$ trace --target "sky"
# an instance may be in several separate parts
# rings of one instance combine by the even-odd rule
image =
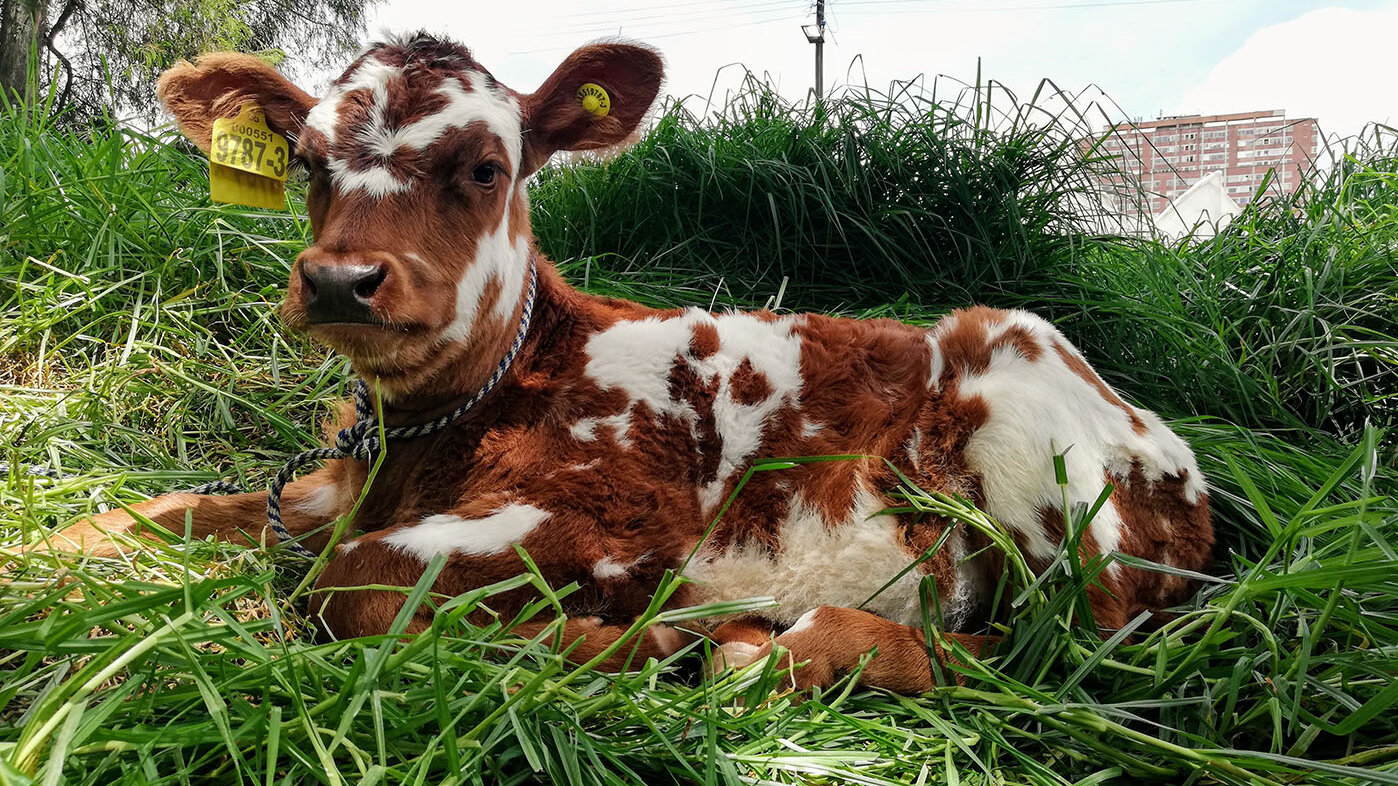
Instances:
[[[973,83],[978,71],[1022,96],[1031,95],[1042,79],[1101,103],[1115,118],[1282,109],[1291,117],[1317,117],[1327,134],[1355,134],[1368,121],[1398,121],[1398,79],[1390,47],[1398,33],[1398,0],[1303,2],[1296,0],[827,0],[826,88],[853,83],[886,90],[891,81],[939,76]],[[371,11],[370,35],[421,28],[450,36],[472,48],[478,60],[509,86],[526,93],[536,87],[571,50],[591,40],[621,36],[659,47],[667,62],[667,92],[701,108],[708,95],[720,97],[740,81],[744,68],[770,77],[792,99],[804,96],[813,83],[813,51],[800,26],[814,23],[813,0],[598,0],[527,0],[445,3],[440,0],[385,0]]]

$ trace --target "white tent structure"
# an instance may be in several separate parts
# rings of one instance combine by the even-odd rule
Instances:
[[[1178,239],[1191,234],[1197,239],[1211,238],[1243,210],[1227,193],[1221,172],[1211,172],[1173,200],[1169,205],[1154,218],[1154,222],[1160,233],[1172,239]]]

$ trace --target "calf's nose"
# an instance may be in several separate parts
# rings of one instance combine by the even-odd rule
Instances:
[[[378,321],[371,306],[372,297],[388,275],[387,265],[354,263],[320,264],[303,262],[300,268],[304,301],[308,319],[311,324],[336,323],[373,323]]]

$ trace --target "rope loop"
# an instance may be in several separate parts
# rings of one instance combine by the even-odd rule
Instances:
[[[377,420],[373,418],[360,420],[351,426],[341,430],[336,434],[335,443],[335,449],[345,457],[352,458],[363,461],[372,461],[379,448],[379,441],[376,433],[377,429]]]

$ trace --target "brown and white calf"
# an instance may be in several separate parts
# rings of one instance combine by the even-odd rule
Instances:
[[[700,547],[673,605],[772,595],[778,608],[718,627],[713,636],[737,659],[759,655],[773,637],[791,650],[800,684],[828,683],[877,646],[862,682],[905,692],[930,688],[932,671],[920,628],[919,580],[934,576],[946,630],[977,652],[1001,562],[976,531],[943,518],[888,515],[895,478],[883,458],[923,488],[959,495],[979,505],[1009,530],[1037,570],[1053,557],[1064,534],[1062,500],[1051,457],[1066,451],[1070,504],[1094,502],[1108,483],[1116,487],[1083,536],[1083,554],[1118,552],[1194,571],[1206,566],[1213,540],[1205,485],[1189,447],[1153,414],[1123,402],[1054,326],[1027,312],[974,308],[954,313],[929,330],[887,320],[656,309],[590,295],[569,286],[533,246],[525,181],[556,152],[607,148],[631,137],[655,100],[662,80],[662,60],[648,48],[608,43],[579,48],[535,93],[522,95],[497,82],[462,46],[420,34],[374,46],[317,100],[250,55],[213,54],[165,73],[159,92],[186,134],[207,151],[212,121],[255,101],[307,166],[314,243],[296,259],[282,316],[351,359],[357,375],[382,387],[388,425],[432,419],[478,390],[499,364],[520,326],[531,263],[539,273],[533,321],[511,370],[478,408],[435,435],[395,442],[353,525],[363,533],[338,546],[318,583],[321,588],[414,584],[434,555],[448,555],[435,590],[454,595],[522,572],[521,545],[555,586],[577,581],[584,588],[566,598],[566,639],[584,636],[584,654],[611,642],[644,610],[660,577]],[[349,512],[366,481],[366,463],[342,458],[290,484],[282,503],[288,529],[323,548],[327,523]],[[191,507],[196,536],[259,534],[264,520],[264,495],[208,496],[173,494],[134,507],[177,533]],[[1182,579],[1112,564],[1091,596],[1097,621],[1108,629],[1187,597]],[[405,601],[402,592],[365,588],[324,593],[317,612],[336,636],[382,633]],[[71,547],[110,552],[119,546],[106,532],[135,530],[131,516],[117,510],[68,528],[55,539]],[[879,457],[806,464],[756,475],[703,544],[705,530],[755,459],[835,454]],[[676,631],[652,629],[640,645],[642,655],[670,654],[687,639]],[[611,96],[611,113],[600,117],[579,106],[578,88],[597,83]],[[939,541],[951,527],[943,547],[880,593],[876,591]],[[494,601],[507,616],[531,597],[524,591]]]

